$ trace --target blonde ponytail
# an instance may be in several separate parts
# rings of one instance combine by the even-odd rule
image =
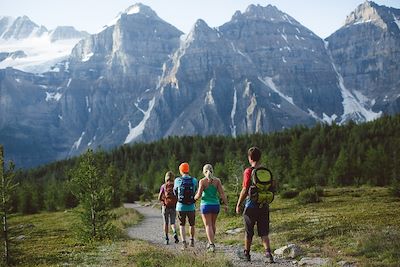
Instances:
[[[212,181],[214,177],[213,172],[213,168],[211,164],[207,164],[205,165],[204,165],[203,169],[203,173],[207,179],[211,180]]]

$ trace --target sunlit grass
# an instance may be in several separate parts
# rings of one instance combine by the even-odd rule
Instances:
[[[72,229],[77,220],[75,212],[70,211],[62,212],[44,213],[33,215],[13,215],[10,221],[12,235],[14,239],[12,246],[12,253],[13,263],[18,266],[169,266],[200,266],[230,266],[222,254],[211,258],[207,254],[195,251],[175,254],[168,250],[137,240],[130,240],[123,233],[125,228],[137,224],[143,217],[132,209],[119,208],[112,211],[115,216],[113,223],[119,231],[113,240],[97,241],[87,244],[81,242]]]
[[[337,260],[345,260],[356,261],[363,265],[383,264],[389,266],[400,262],[399,250],[400,238],[394,239],[383,233],[389,229],[391,233],[399,235],[400,229],[400,199],[391,197],[387,188],[378,188],[363,187],[357,188],[326,189],[322,202],[311,204],[299,204],[296,199],[283,199],[278,196],[271,205],[271,229],[270,236],[272,248],[276,249],[289,243],[295,243],[302,247],[308,256],[319,256],[330,257]],[[242,217],[226,218],[222,216],[218,222],[220,230],[217,234],[217,240],[229,244],[243,241],[243,233],[232,235],[225,234],[225,230],[243,227]],[[262,249],[259,238],[254,238],[254,249]],[[375,233],[376,238],[371,238],[371,233]],[[375,240],[376,248],[372,245]],[[381,261],[383,256],[386,261]]]
[[[400,260],[400,199],[391,197],[387,188],[353,187],[352,188],[326,189],[322,202],[311,204],[299,204],[296,199],[283,199],[278,196],[271,206],[271,243],[273,250],[292,242],[298,245],[304,250],[305,256],[316,256],[329,257],[335,261],[344,260],[357,263],[361,266],[396,266]],[[211,260],[209,255],[196,251],[175,254],[161,247],[155,246],[142,241],[128,239],[124,233],[124,229],[140,221],[142,216],[131,209],[119,208],[112,211],[115,215],[114,225],[119,229],[119,234],[113,240],[99,241],[87,244],[80,242],[72,228],[77,219],[73,211],[35,214],[23,216],[14,214],[10,219],[12,241],[11,254],[15,265],[26,266],[133,266],[227,266],[228,262],[219,254]],[[243,244],[243,232],[234,235],[225,233],[227,229],[243,228],[242,216],[234,215],[232,208],[228,215],[221,211],[217,224],[216,242],[227,244]],[[197,211],[196,222],[196,239],[206,240],[204,228],[200,215]],[[262,251],[260,239],[255,237],[252,249]]]

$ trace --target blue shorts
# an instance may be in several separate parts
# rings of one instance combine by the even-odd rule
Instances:
[[[200,210],[201,214],[210,214],[208,213],[214,214],[218,214],[220,210],[220,205],[216,204],[214,205],[202,205],[200,206]]]

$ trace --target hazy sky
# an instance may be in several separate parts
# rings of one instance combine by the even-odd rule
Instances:
[[[230,20],[236,9],[244,12],[249,4],[259,4],[263,6],[270,4],[274,5],[282,11],[290,15],[321,37],[325,38],[342,26],[346,16],[365,0],[263,0],[143,0],[139,1],[131,0],[0,0],[0,16],[16,16],[26,15],[37,24],[45,26],[49,29],[65,25],[73,26],[80,30],[85,30],[91,33],[95,33],[122,11],[135,3],[140,2],[151,7],[157,13],[159,17],[186,33],[191,29],[196,20],[200,18],[206,21],[209,26],[216,27]],[[400,0],[376,0],[377,4],[400,8]]]

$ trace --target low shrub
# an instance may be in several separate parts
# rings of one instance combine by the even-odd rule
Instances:
[[[298,196],[298,200],[300,204],[317,203],[323,200],[321,198],[323,195],[323,189],[320,187],[312,187],[314,188],[309,188],[304,190],[300,192]]]
[[[295,189],[286,189],[280,192],[281,199],[282,198],[287,199],[291,199],[297,197],[299,195],[299,191]]]

